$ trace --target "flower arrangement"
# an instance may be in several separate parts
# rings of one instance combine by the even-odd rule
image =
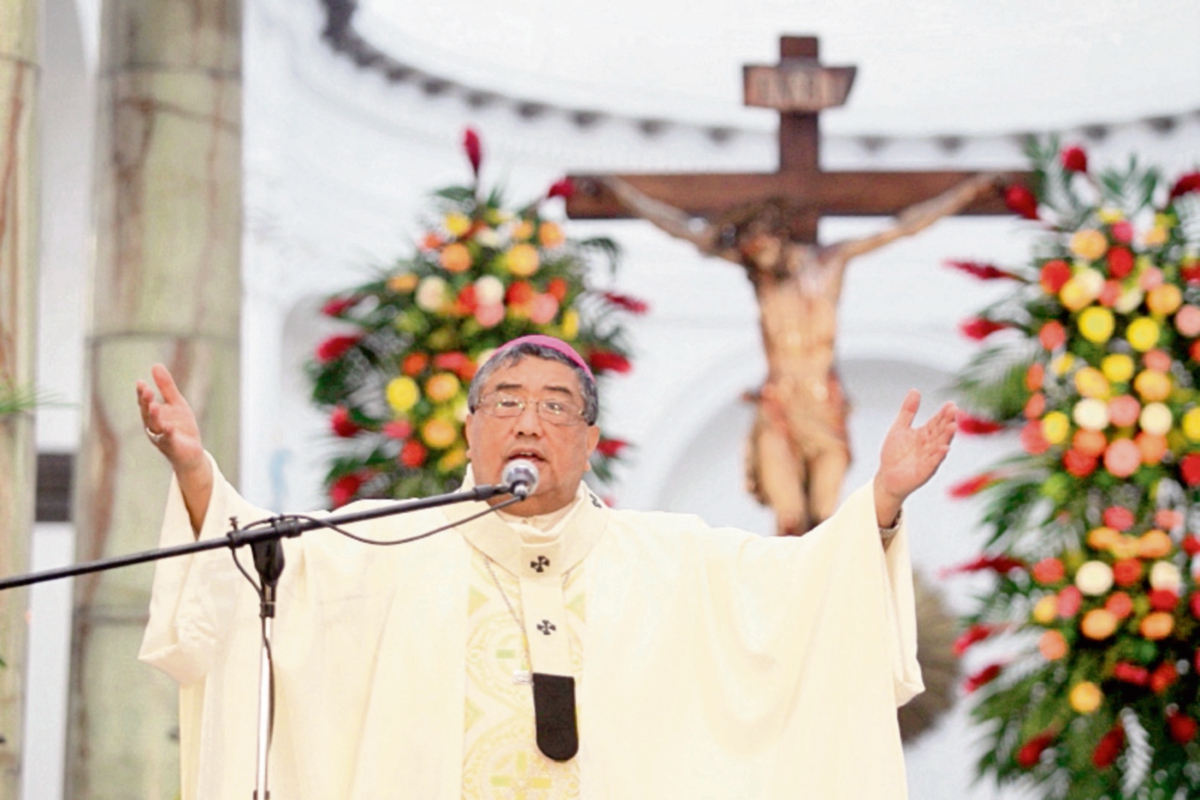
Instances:
[[[1092,172],[1082,148],[1031,144],[1035,186],[1008,189],[1008,207],[1043,229],[1031,264],[1012,269],[953,263],[978,279],[1012,281],[1013,292],[962,325],[964,334],[986,343],[957,381],[970,415],[963,429],[981,434],[1017,429],[1022,451],[952,489],[957,497],[978,496],[984,501],[985,552],[958,570],[994,576],[974,613],[967,616],[956,650],[970,660],[986,648],[1002,656],[979,664],[963,688],[974,695],[973,713],[989,744],[978,766],[999,783],[1029,782],[1046,798],[1165,798],[1200,796],[1200,599],[1193,556],[1200,552],[1200,208],[1200,172],[1168,185],[1156,171],[1131,162],[1126,169]]]
[[[598,378],[632,369],[622,320],[647,309],[642,301],[612,292],[597,292],[586,286],[585,271],[597,255],[615,269],[619,251],[611,240],[600,238],[577,241],[567,238],[559,224],[542,213],[547,200],[569,197],[573,186],[565,179],[554,184],[544,197],[510,211],[497,188],[485,194],[478,182],[483,150],[477,133],[467,130],[463,144],[475,177],[471,186],[449,186],[435,193],[437,215],[412,253],[369,282],[329,298],[322,313],[346,324],[347,330],[322,341],[308,367],[314,402],[328,413],[331,432],[342,446],[331,464],[325,481],[334,507],[362,497],[403,497],[450,491],[462,480],[468,456],[462,428],[467,414],[467,388],[478,366],[501,343],[525,334],[547,334],[569,341],[585,358]],[[600,481],[609,480],[611,463],[628,445],[622,440],[603,437],[591,464]]]

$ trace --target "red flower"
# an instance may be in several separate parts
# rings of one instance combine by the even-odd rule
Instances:
[[[1135,558],[1128,558],[1119,560],[1113,564],[1113,574],[1115,583],[1120,586],[1124,587],[1128,587],[1136,583],[1141,579],[1143,568],[1141,561]]]
[[[1134,232],[1132,224],[1127,220],[1121,220],[1114,223],[1111,227],[1111,232],[1114,239],[1118,242],[1126,245],[1132,241]]]
[[[1194,617],[1200,620],[1200,592],[1194,592],[1189,599],[1189,607]]]
[[[960,657],[973,645],[988,638],[999,629],[997,626],[982,624],[977,624],[970,627],[955,640],[953,647],[953,651],[955,655]]]
[[[972,416],[968,414],[960,412],[957,419],[958,430],[964,434],[975,435],[985,435],[997,432],[1003,430],[1005,426],[1001,423]]]
[[[1062,166],[1067,172],[1086,172],[1088,167],[1087,156],[1084,150],[1080,147],[1076,146],[1072,146],[1064,149],[1061,153],[1060,158]]]
[[[466,355],[459,350],[435,355],[432,361],[435,369],[454,372],[461,378],[468,381],[473,378],[476,367],[473,361]]]
[[[1197,263],[1181,267],[1181,277],[1189,284],[1200,282],[1200,263]]]
[[[1116,591],[1111,594],[1106,601],[1104,607],[1119,620],[1125,619],[1133,612],[1133,604],[1132,600],[1126,592],[1120,591]]]
[[[608,457],[618,457],[628,444],[628,442],[618,439],[601,439],[597,445],[597,451],[602,455]]]
[[[565,299],[569,289],[569,286],[566,280],[560,277],[556,277],[547,282],[546,292],[561,304]]]
[[[365,481],[364,477],[359,473],[350,473],[340,477],[331,485],[329,493],[332,504],[336,508],[344,505],[353,499]]]
[[[973,317],[960,324],[960,331],[969,338],[976,341],[982,341],[992,334],[1007,327],[1006,323],[997,322],[983,317]]]
[[[404,375],[411,377],[415,377],[425,370],[429,362],[429,358],[425,353],[413,352],[405,356],[401,363],[401,370]]]
[[[1000,269],[994,265],[978,262],[949,260],[944,263],[950,267],[966,273],[980,280],[1019,279],[1013,273]]]
[[[475,130],[469,127],[464,131],[463,140],[463,146],[472,167],[474,175],[478,178],[482,158],[482,154],[480,138]]]
[[[547,193],[547,199],[558,197],[565,199],[569,199],[573,196],[575,189],[574,185],[569,177],[565,177],[552,184]]]
[[[1121,279],[1126,277],[1132,272],[1134,265],[1134,257],[1132,253],[1128,248],[1122,247],[1113,247],[1108,251],[1107,258],[1109,273],[1115,279]]]
[[[1046,350],[1051,351],[1059,347],[1065,343],[1066,337],[1066,333],[1062,324],[1056,320],[1050,320],[1045,323],[1039,331],[1038,336],[1040,342]]]
[[[1148,682],[1149,678],[1149,673],[1146,668],[1127,662],[1119,662],[1114,666],[1113,675],[1116,679],[1133,685],[1142,686]]]
[[[1065,576],[1065,569],[1062,561],[1057,558],[1051,557],[1043,559],[1033,566],[1032,573],[1034,580],[1041,584],[1046,585],[1056,583],[1062,580]]]
[[[1095,471],[1099,461],[1096,456],[1083,453],[1071,447],[1063,455],[1063,464],[1068,473],[1079,478],[1086,477]]]
[[[593,371],[598,372],[610,371],[624,374],[629,372],[632,368],[631,363],[623,356],[617,353],[609,351],[593,351],[589,356],[589,363]]]
[[[474,283],[468,283],[459,293],[456,299],[457,304],[464,310],[465,314],[473,314],[479,304],[476,297],[476,291]]]
[[[1122,726],[1118,723],[1102,737],[1093,752],[1092,757],[1092,764],[1099,769],[1104,769],[1113,764],[1124,748],[1125,740],[1125,733]]]
[[[963,573],[974,573],[986,570],[992,570],[999,574],[1005,574],[1014,569],[1023,569],[1027,566],[1024,561],[1005,555],[993,555],[983,554],[973,560],[957,566],[943,569],[939,574],[944,578],[954,574]]]
[[[334,317],[338,317],[347,309],[357,304],[360,299],[355,296],[351,296],[340,298],[333,298],[326,302],[321,309],[321,313],[327,316]]]
[[[1177,181],[1171,190],[1169,197],[1169,201],[1173,201],[1178,197],[1189,192],[1200,191],[1200,172],[1192,172],[1184,175]]]
[[[636,314],[642,314],[648,311],[649,306],[645,301],[626,295],[614,292],[604,292],[603,295],[608,302],[614,305]]]
[[[317,360],[322,363],[328,363],[341,357],[361,339],[361,335],[336,335],[327,339],[318,346],[316,353]]]
[[[1150,673],[1148,683],[1151,690],[1156,694],[1162,694],[1176,682],[1178,678],[1178,672],[1173,662],[1166,661],[1162,663]]]
[[[1103,520],[1105,525],[1122,532],[1128,530],[1134,524],[1134,517],[1131,511],[1125,508],[1116,506],[1113,506],[1106,509],[1103,513]]]
[[[994,483],[997,479],[994,473],[988,472],[973,477],[954,485],[948,490],[951,497],[958,499],[969,497],[975,494]]]
[[[1043,752],[1053,744],[1055,736],[1052,732],[1047,731],[1031,738],[1019,749],[1015,757],[1017,764],[1026,769],[1030,769],[1038,764]]]
[[[1005,202],[1007,207],[1016,214],[1027,219],[1039,219],[1037,197],[1026,187],[1020,184],[1012,184],[1005,190]]]
[[[1075,585],[1068,585],[1059,592],[1057,598],[1057,613],[1065,619],[1073,618],[1078,612],[1082,604],[1082,593]]]
[[[420,468],[424,463],[427,455],[427,451],[424,445],[417,441],[409,439],[405,444],[401,450],[399,457],[400,463],[405,466],[414,469]]]
[[[1151,608],[1157,611],[1172,612],[1178,604],[1179,597],[1175,592],[1168,589],[1152,589],[1149,594],[1149,600]]]
[[[1061,259],[1054,259],[1044,263],[1039,274],[1039,282],[1044,291],[1050,294],[1057,294],[1071,277],[1071,269],[1067,262]]]
[[[1195,738],[1197,731],[1197,722],[1188,716],[1177,712],[1175,713],[1168,713],[1167,718],[1169,734],[1174,741],[1180,744],[1187,744]]]
[[[340,437],[349,438],[355,436],[361,429],[359,425],[355,423],[351,417],[347,408],[339,405],[334,408],[330,417],[330,426],[335,435]]]
[[[505,298],[508,305],[523,305],[531,301],[536,293],[529,281],[519,280],[514,282],[509,286]]]
[[[1180,471],[1183,479],[1187,486],[1192,487],[1200,484],[1200,453],[1189,453],[1180,461]]]
[[[1181,543],[1182,549],[1190,556],[1194,556],[1200,553],[1200,538],[1199,538],[1193,534],[1184,537]]]
[[[965,679],[963,685],[963,689],[965,693],[970,694],[998,677],[1004,665],[1000,663],[994,663],[987,666]]]

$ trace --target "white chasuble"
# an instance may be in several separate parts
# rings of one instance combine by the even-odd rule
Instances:
[[[895,707],[921,690],[907,540],[903,527],[886,551],[881,547],[870,486],[856,492],[829,521],[800,539],[764,538],[740,531],[710,528],[694,516],[610,510],[590,495],[571,512],[550,558],[576,559],[555,609],[549,594],[540,598],[537,619],[521,601],[521,562],[498,566],[529,547],[512,527],[492,514],[412,545],[369,547],[324,530],[288,540],[275,629],[276,731],[270,758],[273,800],[438,800],[579,797],[583,800],[890,800],[907,797]],[[259,643],[257,598],[224,549],[159,563],[141,658],[172,675],[180,684],[183,800],[245,800],[253,790]],[[567,670],[574,678],[580,752],[567,762],[537,761],[528,685],[512,681],[527,657],[500,586],[529,633],[545,620],[566,636]],[[356,524],[354,533],[380,541],[414,536],[484,508],[481,503]],[[218,474],[201,538],[221,537],[231,515],[244,524],[264,515],[240,498]],[[194,537],[177,487],[172,489],[161,544],[183,544]],[[495,587],[476,541],[493,550]],[[533,655],[562,671],[562,650]]]

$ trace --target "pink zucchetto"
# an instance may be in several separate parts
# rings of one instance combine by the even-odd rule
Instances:
[[[565,356],[582,369],[594,383],[595,378],[589,366],[576,350],[564,341],[551,336],[536,334],[523,336],[509,341],[499,346],[490,357],[498,356],[519,345],[528,344],[549,348],[558,352]]]

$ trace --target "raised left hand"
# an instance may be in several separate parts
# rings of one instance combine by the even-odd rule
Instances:
[[[946,456],[957,427],[957,410],[953,403],[947,402],[922,426],[913,429],[912,424],[920,404],[920,393],[913,388],[906,395],[896,419],[888,431],[881,450],[879,467],[874,480],[874,494],[877,517],[880,527],[890,527],[894,522],[905,499],[932,477]]]

